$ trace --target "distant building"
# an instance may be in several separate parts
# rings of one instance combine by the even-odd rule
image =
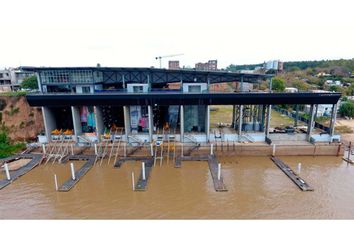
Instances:
[[[217,69],[217,60],[209,60],[209,61],[205,63],[201,63],[201,62],[195,64],[195,69],[197,70],[212,71],[216,71]]]
[[[320,72],[315,75],[318,77],[327,77],[332,75],[325,72]]]
[[[285,92],[290,93],[294,93],[298,92],[298,89],[297,88],[289,87],[287,88],[285,88]]]
[[[168,63],[168,68],[171,69],[180,69],[179,62],[178,60],[170,60]]]
[[[282,62],[279,60],[270,60],[272,61],[268,61],[264,63],[264,67],[266,70],[270,70],[283,71],[283,62]]]
[[[0,70],[0,92],[4,92],[11,91],[18,89],[23,80],[23,79],[28,77],[33,76],[33,72],[29,72],[23,71],[19,69],[13,68],[7,68],[9,69]]]
[[[331,86],[342,86],[342,83],[340,81],[336,80],[326,80],[325,83],[326,85]]]

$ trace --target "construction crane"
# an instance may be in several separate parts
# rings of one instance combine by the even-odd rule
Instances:
[[[185,54],[173,54],[175,55],[171,55],[161,56],[155,57],[156,60],[160,60],[159,61],[160,68],[162,68],[162,58],[166,58],[180,56]]]

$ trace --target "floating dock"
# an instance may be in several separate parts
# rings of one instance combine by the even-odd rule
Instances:
[[[290,179],[303,191],[313,191],[315,190],[311,187],[300,177],[292,170],[291,171],[290,167],[281,160],[278,158],[273,156],[271,159]]]
[[[176,161],[175,162],[175,168],[181,168],[181,165],[182,161],[208,161],[209,169],[213,180],[215,191],[221,192],[223,191],[227,191],[227,189],[223,181],[223,177],[221,175],[219,180],[218,178],[218,161],[215,155],[204,155],[202,156],[189,156],[177,157]]]
[[[150,161],[144,161],[145,163],[145,179],[143,179],[142,169],[141,169],[139,178],[137,183],[135,187],[135,191],[145,191],[147,186],[147,184],[151,171],[153,164],[153,160],[148,160]]]
[[[9,162],[13,160],[24,158],[31,158],[32,160],[28,163],[19,169],[15,171],[11,171],[10,175],[11,179],[9,180],[6,179],[0,180],[0,189],[1,189],[12,183],[14,181],[23,175],[27,173],[34,168],[40,164],[43,158],[43,155],[41,154],[18,154],[20,155],[15,155],[2,160],[3,163]]]
[[[208,163],[211,174],[213,179],[214,187],[217,192],[227,191],[227,189],[223,181],[223,177],[221,175],[219,180],[218,178],[218,162],[215,155],[209,155],[208,159]]]
[[[76,183],[78,183],[81,178],[93,167],[95,160],[96,156],[94,155],[69,155],[65,160],[65,162],[68,162],[70,160],[87,160],[87,161],[80,169],[75,172],[75,180],[71,178],[65,182],[62,186],[59,187],[58,191],[65,192],[69,191],[72,187],[74,187]]]
[[[120,168],[123,163],[127,161],[141,161],[145,163],[145,181],[143,178],[142,169],[141,169],[139,178],[137,183],[135,186],[135,191],[145,191],[146,189],[148,180],[151,172],[151,168],[152,168],[154,162],[154,158],[152,157],[124,157],[119,159],[114,163],[114,167],[116,168]]]

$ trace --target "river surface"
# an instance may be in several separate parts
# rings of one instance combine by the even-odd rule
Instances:
[[[207,162],[182,162],[182,168],[174,168],[172,162],[153,167],[146,192],[132,192],[131,172],[134,171],[137,179],[141,164],[137,162],[125,162],[119,170],[105,164],[94,166],[70,192],[56,192],[54,188],[54,174],[58,175],[59,185],[70,177],[69,164],[63,165],[54,164],[42,165],[31,171],[0,191],[0,219],[7,219],[339,219],[354,219],[354,166],[349,165],[338,157],[280,157],[296,172],[298,163],[303,163],[300,176],[314,188],[314,192],[303,192],[267,157],[226,157],[219,159],[222,164],[222,173],[229,192],[215,192],[212,179]],[[75,162],[77,168],[83,163]]]

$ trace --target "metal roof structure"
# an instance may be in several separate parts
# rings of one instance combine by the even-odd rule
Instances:
[[[203,71],[191,69],[164,69],[156,68],[112,67],[38,67],[22,66],[21,69],[27,71],[31,71],[39,73],[46,71],[67,71],[88,70],[94,72],[103,72],[103,83],[110,84],[126,82],[124,83],[144,83],[148,82],[153,83],[161,83],[186,82],[196,82],[215,83],[239,81],[250,82],[256,82],[260,80],[265,80],[270,78],[274,75],[264,74],[258,74],[240,73],[224,71]]]

